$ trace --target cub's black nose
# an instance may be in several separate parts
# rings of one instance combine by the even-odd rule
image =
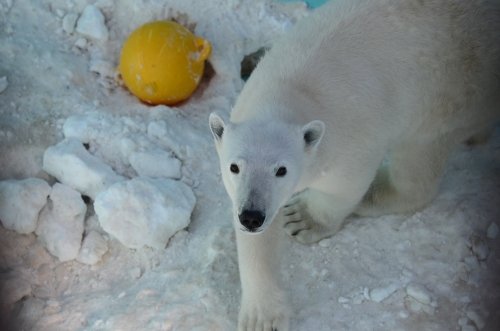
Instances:
[[[253,232],[257,229],[263,224],[265,219],[265,215],[261,212],[256,210],[244,210],[239,216],[240,223],[247,229],[251,232]]]

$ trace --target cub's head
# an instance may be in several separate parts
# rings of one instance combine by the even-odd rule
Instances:
[[[222,176],[225,187],[233,203],[234,219],[241,230],[251,233],[257,233],[263,231],[275,217],[281,207],[294,193],[300,180],[304,173],[304,169],[308,162],[313,156],[324,132],[324,124],[320,121],[313,121],[302,127],[278,122],[272,123],[265,121],[250,121],[239,123],[224,123],[221,117],[213,113],[209,117],[209,122],[219,157]]]

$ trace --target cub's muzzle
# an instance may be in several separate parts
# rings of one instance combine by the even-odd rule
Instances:
[[[263,225],[265,218],[265,214],[260,211],[256,210],[244,210],[238,215],[241,225],[250,232],[255,232]]]

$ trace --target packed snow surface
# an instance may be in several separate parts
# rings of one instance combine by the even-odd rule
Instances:
[[[240,298],[240,288],[235,241],[231,220],[231,204],[222,185],[217,157],[207,123],[211,110],[227,116],[244,83],[240,77],[240,63],[244,56],[267,46],[310,10],[301,2],[222,0],[46,0],[42,1],[0,0],[0,221],[0,330],[33,330],[204,330],[235,330]],[[294,330],[383,330],[497,330],[500,323],[500,239],[498,235],[500,196],[500,133],[498,129],[486,145],[462,146],[451,158],[437,198],[426,208],[414,214],[366,218],[355,217],[339,234],[308,247],[289,240],[281,279],[287,286],[294,312],[291,324]],[[121,45],[130,32],[145,22],[172,17],[212,43],[213,48],[208,73],[191,99],[175,107],[144,105],[120,86],[116,71]]]

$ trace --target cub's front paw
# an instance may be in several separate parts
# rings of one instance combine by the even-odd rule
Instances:
[[[289,331],[289,323],[290,311],[286,305],[282,304],[262,304],[260,305],[256,303],[244,303],[241,308],[239,316],[238,331]]]
[[[311,205],[310,200],[306,199],[307,194],[299,194],[294,197],[282,208],[282,212],[284,220],[284,229],[291,237],[304,244],[309,244],[317,242],[338,232],[343,224],[343,220],[337,221],[331,216],[332,212],[328,210],[329,206],[326,204]],[[319,193],[317,195],[323,198],[327,195]]]

